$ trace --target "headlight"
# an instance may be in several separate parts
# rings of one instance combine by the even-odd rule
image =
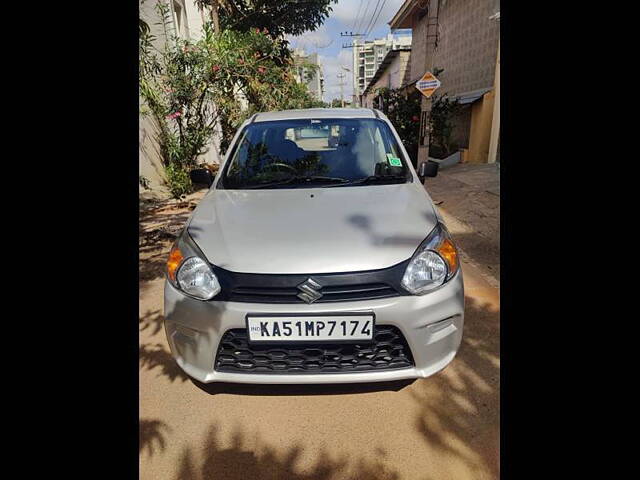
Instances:
[[[415,252],[405,271],[401,284],[407,291],[415,295],[421,295],[443,284],[455,275],[459,267],[457,250],[446,228],[440,222]]]
[[[202,253],[195,244],[188,234],[186,228],[172,247],[167,264],[167,276],[172,285],[186,294],[195,298],[202,300],[208,300],[212,298],[221,291],[221,287],[217,278]]]
[[[179,286],[185,293],[204,300],[210,299],[220,291],[220,287],[217,278],[208,265],[201,259],[197,257],[190,257],[183,262],[177,273],[177,282]]]

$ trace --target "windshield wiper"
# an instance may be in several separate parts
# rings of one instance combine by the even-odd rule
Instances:
[[[401,181],[408,181],[408,175],[372,175],[362,178],[351,181],[346,185],[363,185],[374,184],[397,183]]]
[[[318,183],[338,184],[349,183],[348,179],[338,177],[316,176],[295,176],[280,181],[263,183],[245,187],[245,188],[254,189],[268,188],[281,186],[298,185],[306,185]]]

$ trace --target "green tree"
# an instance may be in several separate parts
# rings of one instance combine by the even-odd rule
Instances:
[[[374,101],[388,118],[394,126],[413,162],[417,159],[421,106],[420,92],[416,91],[408,95],[401,89],[380,88],[376,90],[376,96]]]
[[[304,84],[296,82],[293,61],[289,55],[283,56],[285,40],[274,38],[257,29],[246,31],[224,30],[216,34],[210,23],[205,24],[202,39],[196,42],[187,41],[173,35],[169,27],[170,11],[166,3],[158,1],[157,8],[162,19],[164,46],[159,50],[154,48],[154,39],[148,29],[140,28],[140,66],[139,71],[140,93],[158,128],[158,140],[170,191],[177,198],[191,190],[188,172],[196,164],[197,158],[209,149],[218,123],[222,128],[221,149],[226,150],[235,131],[246,118],[255,112],[309,107],[317,104]],[[248,108],[242,108],[240,96],[247,100]]]
[[[284,34],[299,35],[307,31],[314,31],[323,23],[332,11],[331,3],[337,3],[338,0],[197,0],[200,6],[206,5],[213,8],[217,8],[221,30],[229,29],[246,32],[254,28],[267,29],[268,34],[275,38]]]

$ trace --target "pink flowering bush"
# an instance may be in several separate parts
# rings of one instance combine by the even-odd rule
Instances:
[[[293,62],[285,40],[272,38],[259,29],[242,32],[226,30],[215,34],[209,23],[205,24],[202,39],[194,43],[169,35],[170,29],[165,27],[165,48],[160,53],[151,46],[152,38],[148,32],[140,35],[140,93],[158,124],[158,139],[170,189],[176,198],[192,189],[186,172],[195,166],[198,158],[210,148],[218,124],[222,129],[221,150],[226,150],[233,135],[242,122],[255,112],[314,106],[314,102],[305,85],[296,82]],[[170,21],[169,8],[164,2],[158,2],[157,7],[162,17]],[[244,97],[249,105],[248,110],[241,107],[240,96]]]

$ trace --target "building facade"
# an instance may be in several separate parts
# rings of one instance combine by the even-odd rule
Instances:
[[[362,95],[369,84],[389,51],[398,48],[411,46],[411,36],[396,36],[389,34],[386,38],[367,41],[363,41],[357,39],[353,41],[353,93],[356,103],[363,106],[362,99]]]
[[[323,101],[325,89],[324,86],[324,78],[322,68],[322,66],[319,61],[319,57],[317,53],[306,54],[303,49],[295,49],[293,53],[294,62],[296,63],[296,81],[300,83],[305,83],[309,90],[316,100]],[[304,63],[315,65],[317,68],[314,70],[304,67]]]
[[[458,99],[462,110],[453,120],[452,143],[462,150],[465,161],[472,163],[484,163],[497,157],[489,155],[489,146],[492,135],[494,102],[499,43],[499,0],[406,0],[389,24],[392,29],[412,28],[411,60],[410,73],[404,86],[413,86],[426,71],[441,71],[438,76],[441,85],[434,95]],[[419,161],[425,161],[428,154],[428,133],[426,127],[432,102],[424,98],[422,106]]]
[[[361,95],[361,103],[364,108],[381,108],[381,105],[375,105],[375,99],[377,90],[381,88],[397,89],[401,87],[405,81],[408,71],[411,48],[404,46],[397,46],[399,47],[388,51],[371,80]]]

